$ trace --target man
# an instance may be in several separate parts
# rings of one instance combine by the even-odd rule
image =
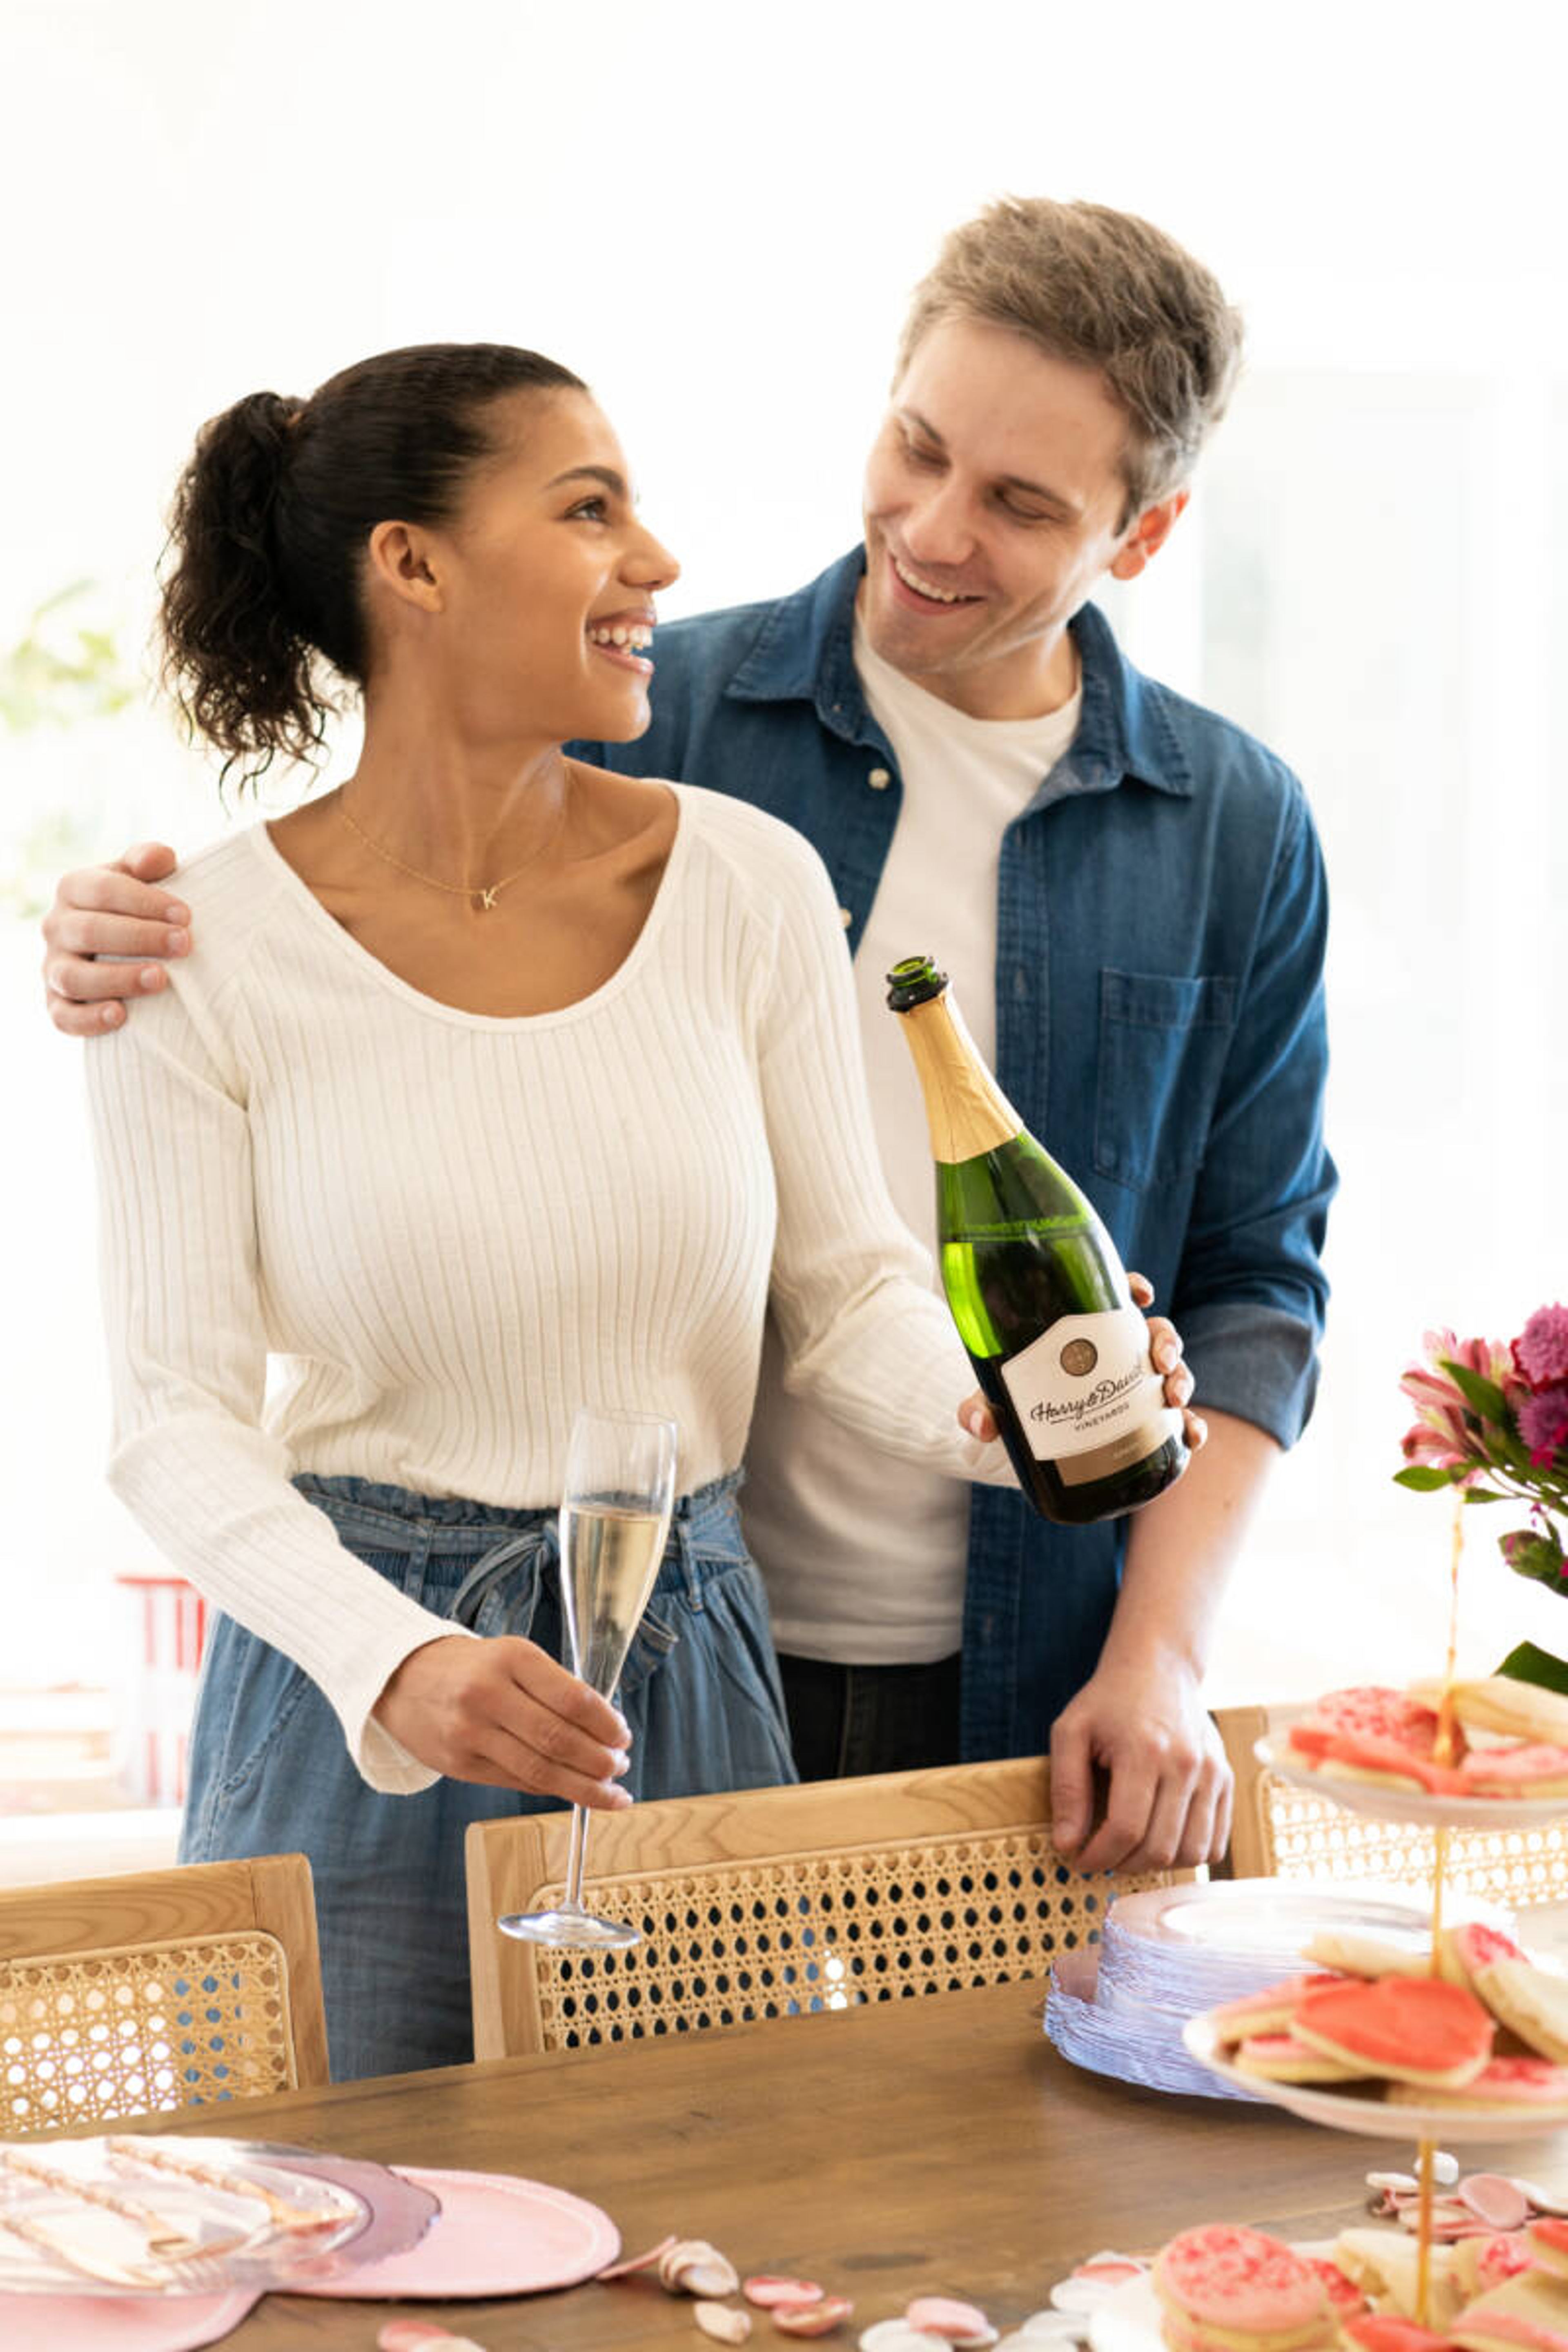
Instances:
[[[1209,274],[1148,224],[1092,205],[1006,200],[954,233],[916,295],[865,487],[865,543],[795,595],[662,627],[652,730],[636,744],[575,747],[605,765],[736,792],[803,829],[833,873],[855,965],[878,1129],[894,1199],[916,1231],[932,1234],[931,1166],[918,1095],[882,987],[893,959],[930,950],[950,970],[973,1030],[1026,1123],[1089,1188],[1126,1262],[1143,1269],[1183,1330],[1211,1437],[1177,1487],[1131,1521],[1067,1531],[1038,1522],[1013,1492],[962,1488],[870,1456],[784,1389],[768,1361],[748,1454],[747,1530],[768,1580],[797,1757],[806,1776],[1032,1751],[1050,1741],[1055,1840],[1086,1869],[1198,1862],[1225,1843],[1229,1781],[1199,1690],[1219,1593],[1271,1463],[1310,1412],[1326,1287],[1318,1261],[1334,1177],[1321,1138],[1325,883],[1300,787],[1260,744],[1131,669],[1089,596],[1099,578],[1133,579],[1158,552],[1186,504],[1189,472],[1237,373],[1239,326]],[[162,980],[83,960],[94,950],[146,957],[186,945],[157,849],[66,882],[46,929],[54,1018],[81,1034],[106,1024],[102,1000]]]

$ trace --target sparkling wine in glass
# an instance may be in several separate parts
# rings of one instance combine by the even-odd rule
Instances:
[[[584,1409],[574,1419],[560,1518],[562,1591],[574,1671],[601,1696],[611,1700],[665,1551],[674,1499],[677,1431],[675,1422],[662,1417]],[[637,1927],[595,1916],[582,1903],[588,1815],[584,1807],[574,1806],[565,1895],[558,1907],[501,1917],[500,1929],[520,1939],[553,1947],[614,1948],[634,1946],[641,1937]]]

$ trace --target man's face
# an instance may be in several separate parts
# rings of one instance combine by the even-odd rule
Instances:
[[[870,456],[863,491],[868,567],[859,609],[873,650],[929,691],[979,718],[1025,718],[1056,708],[1071,691],[1074,671],[1065,625],[1108,570],[1124,578],[1142,569],[1185,502],[1182,492],[1125,522],[1126,485],[1121,467],[1129,424],[1097,370],[1050,356],[1011,331],[965,320],[936,325],[915,349]]]

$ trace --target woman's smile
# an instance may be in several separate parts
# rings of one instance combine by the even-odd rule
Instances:
[[[593,649],[622,667],[647,677],[653,674],[655,664],[646,656],[646,649],[651,646],[655,615],[651,607],[639,607],[590,619],[586,632]]]

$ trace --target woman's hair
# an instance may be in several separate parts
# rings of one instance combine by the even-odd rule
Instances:
[[[370,531],[389,519],[437,527],[454,517],[468,472],[498,447],[486,411],[500,397],[517,391],[585,390],[578,376],[539,354],[508,346],[479,343],[419,345],[376,355],[339,373],[302,402],[265,391],[247,396],[204,425],[175,491],[165,552],[160,619],[164,681],[195,729],[226,755],[223,775],[242,761],[242,783],[255,783],[276,754],[307,761],[321,746],[334,700],[321,664],[363,688],[371,656],[360,572]]]
[[[1049,355],[1098,369],[1129,420],[1129,442],[1122,459],[1128,495],[1125,520],[1180,486],[1190,474],[1205,436],[1223,413],[1239,371],[1243,326],[1212,274],[1167,235],[1135,215],[1083,202],[1004,198],[948,236],[935,266],[916,289],[900,341],[897,376],[901,378],[917,347],[932,327],[955,318],[1000,326],[1023,335]]]

